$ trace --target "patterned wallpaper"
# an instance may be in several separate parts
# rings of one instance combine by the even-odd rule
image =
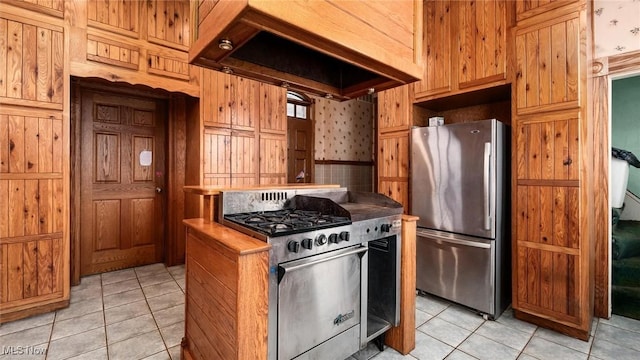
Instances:
[[[640,0],[595,0],[593,4],[594,13],[595,57],[597,58],[610,56],[637,50],[640,50]]]
[[[372,161],[373,127],[373,103],[357,99],[341,102],[315,97],[315,120],[316,124],[315,135],[315,160],[368,161]]]

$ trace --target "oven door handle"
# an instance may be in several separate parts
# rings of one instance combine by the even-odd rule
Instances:
[[[340,252],[339,254],[336,254],[329,257],[323,257],[319,259],[313,259],[318,257],[313,257],[307,258],[289,263],[278,265],[278,283],[280,283],[282,279],[287,272],[290,272],[316,264],[355,254],[360,254],[366,252],[368,249],[368,247],[358,247],[358,248]]]

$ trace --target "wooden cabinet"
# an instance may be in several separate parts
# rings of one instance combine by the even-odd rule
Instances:
[[[580,2],[580,0],[529,0],[526,1],[520,0],[516,2],[516,17],[517,21],[521,21],[527,18],[547,12],[555,9],[572,3],[576,4]]]
[[[582,13],[576,11],[564,12],[563,16],[545,17],[544,19],[530,18],[522,25],[518,25],[515,37],[515,90],[517,94],[515,105],[518,115],[531,114],[544,111],[576,108],[580,106],[579,99],[580,86],[586,86],[581,82],[585,65],[581,63],[580,44],[584,44],[586,20],[580,18]]]
[[[286,182],[286,92],[285,88],[260,83],[256,81],[205,69],[202,73],[202,95],[205,100],[201,101],[201,116],[204,125],[203,138],[203,163],[204,185],[231,185],[280,184]]]
[[[594,200],[592,154],[594,146],[593,125],[586,121],[586,61],[583,55],[586,51],[586,4],[576,3],[563,7],[554,7],[552,12],[542,12],[519,22],[515,32],[516,50],[515,54],[516,74],[512,108],[513,112],[513,223],[513,284],[512,305],[516,317],[584,340],[588,340],[593,312],[593,257],[594,243],[593,204]]]
[[[65,18],[68,18],[70,42],[70,75],[80,77],[95,77],[115,82],[122,81],[132,84],[140,84],[165,90],[185,93],[197,97],[199,93],[199,68],[188,65],[188,52],[191,41],[191,23],[190,2],[186,0],[151,0],[142,2],[131,0],[73,0],[65,2]]]
[[[510,30],[513,24],[513,2],[504,0],[468,1],[436,1],[426,0],[424,4],[423,48],[424,54],[424,72],[421,81],[415,83],[416,101],[425,101],[505,84],[507,83],[507,58]]]
[[[413,123],[413,107],[411,101],[413,97],[412,86],[407,85],[380,92],[378,96],[377,161],[377,191],[403,204],[406,213],[409,209],[409,179],[410,129]]]
[[[182,359],[267,359],[268,273],[269,269],[268,260],[270,245],[215,223],[202,219],[189,219],[184,221],[187,227],[186,238],[186,273],[185,336],[182,343],[183,348]]]
[[[484,1],[463,1],[457,2],[457,13],[455,18],[457,22],[455,41],[457,56],[457,65],[454,71],[458,76],[457,85],[460,90],[486,84],[502,84],[506,80],[507,70],[507,35],[511,25],[512,1],[496,0],[486,0]]]
[[[423,34],[422,39],[423,43],[424,61],[423,75],[421,80],[415,83],[415,93],[417,98],[425,97],[448,92],[452,90],[452,64],[454,44],[453,43],[453,11],[452,7],[454,2],[450,0],[442,1],[425,1],[423,12]]]
[[[0,323],[67,306],[69,299],[69,236],[67,223],[68,195],[65,190],[69,174],[68,161],[69,121],[63,117],[63,109],[66,108],[64,90],[69,81],[64,75],[65,65],[68,61],[64,46],[65,38],[60,9],[50,3],[41,10],[49,15],[31,15],[29,11],[4,5],[0,21],[0,73]]]
[[[380,90],[409,83],[418,79],[420,75],[420,42],[416,40],[422,32],[422,5],[420,0],[382,1],[288,1],[284,7],[280,2],[253,0],[244,1],[222,0],[203,0],[198,2],[198,36],[190,50],[190,63],[217,70],[227,67],[239,75],[254,78],[276,86],[286,81],[293,89],[321,96],[329,93],[336,99],[347,99],[367,94],[369,88]],[[232,44],[232,50],[218,47],[221,40]]]

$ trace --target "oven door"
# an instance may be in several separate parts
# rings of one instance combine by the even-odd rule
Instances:
[[[361,287],[362,271],[361,260],[368,249],[364,246],[355,246],[285,263],[278,265],[278,359],[292,359],[322,343],[350,329],[349,334],[359,334],[359,329],[361,314]],[[336,341],[333,346],[335,353],[345,352],[347,356],[359,350],[359,337],[345,336],[346,341]]]

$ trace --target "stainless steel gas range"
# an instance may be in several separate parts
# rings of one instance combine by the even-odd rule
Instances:
[[[379,337],[389,328],[399,323],[399,302],[400,234],[402,205],[380,194],[350,192],[343,188],[289,189],[222,191],[220,197],[220,220],[224,225],[272,244],[269,263],[268,358],[272,360],[307,359],[344,359],[364,348],[368,342]]]

